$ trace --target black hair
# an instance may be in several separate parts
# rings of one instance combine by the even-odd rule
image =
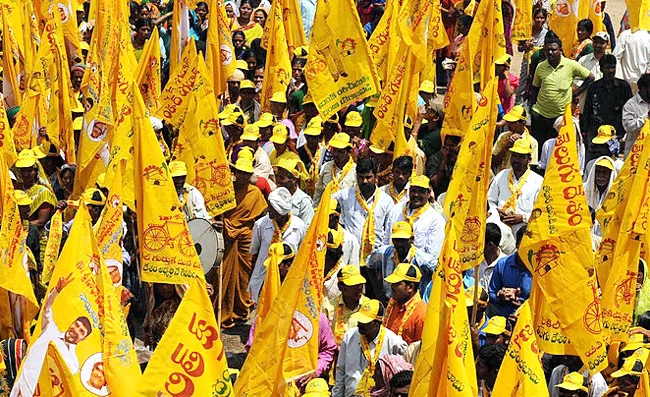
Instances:
[[[502,234],[500,228],[494,223],[490,222],[486,224],[485,237],[485,244],[490,243],[490,242],[497,246],[501,244]]]
[[[234,41],[235,36],[241,36],[243,39],[243,41],[246,41],[246,36],[244,32],[240,31],[236,31],[232,33],[232,38]]]
[[[254,5],[252,0],[241,0],[239,7],[240,10],[242,6],[247,3],[251,6],[251,8],[255,9]]]
[[[196,3],[196,8],[201,7],[201,6],[205,8],[205,9],[209,11],[209,8],[207,3],[202,1]]]
[[[404,370],[399,372],[398,372],[390,379],[389,384],[390,388],[393,389],[405,387],[411,385],[413,375],[413,371],[409,370]]]
[[[643,328],[647,330],[650,330],[650,311],[647,311],[643,313],[637,318],[637,322],[636,325]]]
[[[375,175],[377,174],[377,165],[373,157],[366,157],[359,159],[356,168],[356,174],[364,174],[370,172]]]
[[[637,82],[637,86],[640,90],[642,88],[646,88],[650,87],[650,73],[646,73],[642,75]]]
[[[86,328],[88,332],[87,331],[86,338],[92,331],[92,327],[90,321],[87,317],[83,316],[79,316],[75,321],[76,322],[78,321],[83,324],[84,328]]]
[[[393,170],[399,169],[400,170],[406,172],[412,172],[413,170],[413,161],[412,157],[408,156],[404,155],[406,156],[401,156],[397,158],[393,161]]]
[[[135,23],[135,28],[136,32],[141,28],[147,26],[153,29],[153,22],[151,19],[147,18],[139,18]]]
[[[583,19],[578,22],[577,26],[578,30],[580,28],[586,30],[590,37],[593,32],[594,27],[592,21],[588,19]]]
[[[373,7],[371,12],[371,16],[373,19],[382,17],[385,11],[385,7],[380,5],[378,5]]]
[[[256,56],[255,52],[251,49],[250,48],[243,51],[240,57],[243,60],[247,60],[252,57],[257,59]]]
[[[599,63],[599,65],[601,68],[605,66],[617,65],[617,60],[615,56],[611,54],[605,54],[600,58]]]
[[[304,67],[306,64],[307,59],[303,57],[294,57],[291,63],[292,67],[293,66],[296,64],[300,64],[300,66]]]
[[[464,14],[460,16],[458,20],[459,24],[461,24],[469,27],[472,25],[473,21],[473,17],[469,15],[465,14]]]
[[[479,348],[478,353],[478,357],[489,369],[493,370],[498,371],[505,356],[507,348],[504,344],[498,343],[491,345],[485,345]]]
[[[553,31],[549,30],[546,35],[544,39],[544,45],[551,44],[558,44],[559,47],[562,48],[562,42],[561,40]]]
[[[294,251],[292,247],[288,244],[287,243],[283,243],[283,247],[284,251],[283,253],[285,256],[288,255],[292,254]]]
[[[417,277],[416,265],[411,265],[406,273],[407,277]],[[417,292],[419,288],[419,282],[409,281],[405,281],[406,284],[412,284],[415,291]]]
[[[542,14],[546,19],[548,16],[548,12],[545,8],[541,7],[538,7],[533,10],[533,18],[538,14]]]

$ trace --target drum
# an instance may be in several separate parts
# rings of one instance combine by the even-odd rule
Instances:
[[[223,258],[225,248],[222,234],[217,231],[208,220],[197,218],[188,221],[188,227],[191,235],[205,274],[207,274],[212,268],[220,265]]]

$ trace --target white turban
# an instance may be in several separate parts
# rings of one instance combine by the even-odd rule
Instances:
[[[151,123],[154,130],[155,131],[157,131],[162,130],[163,126],[163,123],[161,119],[151,116],[149,118]]]
[[[268,201],[277,213],[282,216],[286,215],[290,212],[291,208],[292,195],[287,189],[283,187],[279,187],[271,192],[268,197]]]

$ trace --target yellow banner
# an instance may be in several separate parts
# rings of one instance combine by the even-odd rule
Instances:
[[[293,263],[264,321],[257,324],[255,339],[235,385],[235,396],[260,396],[283,395],[288,383],[316,370],[318,361],[320,309],[323,298],[322,290],[329,215],[328,203],[330,202],[331,188],[327,187],[315,216],[296,255]]]
[[[63,214],[62,210],[57,210],[50,220],[50,229],[43,259],[43,270],[41,276],[41,283],[44,285],[48,285],[52,275],[54,268],[59,256],[63,232],[62,229],[63,224],[62,220]]]
[[[189,280],[190,286],[149,362],[143,377],[135,393],[136,396],[233,396],[224,347],[221,341],[219,331],[210,299],[207,294],[205,282],[201,279]]]
[[[472,66],[470,62],[469,49],[469,45],[463,45],[449,89],[446,93],[443,104],[444,114],[441,136],[451,135],[456,136],[463,136],[467,129],[471,120],[476,104],[473,87],[473,77]]]
[[[472,23],[468,36],[463,46],[469,47],[469,59],[472,64],[473,78],[473,83],[479,83],[482,90],[488,81],[495,76],[495,69],[494,64],[495,60],[506,53],[503,18],[500,0],[481,1],[474,18],[479,23]]]
[[[142,274],[142,281],[176,284],[184,284],[196,277],[203,279],[203,271],[186,222],[184,213],[170,175],[169,169],[152,128],[149,118],[145,116],[144,104],[136,87],[135,90],[134,106],[135,160],[136,203]]]
[[[213,11],[208,14],[209,26],[218,26],[218,29],[208,29],[208,34],[206,46],[206,62],[211,73],[212,78],[211,83],[217,96],[227,90],[227,80],[235,71],[236,65],[231,33],[228,28],[229,24],[225,9],[224,3],[219,0],[210,0],[208,9]]]
[[[579,0],[555,0],[552,4],[548,22],[549,29],[551,29],[561,40],[563,44],[563,51],[565,56],[569,57],[571,53],[573,44],[577,38],[576,28],[578,20],[578,14]]]
[[[52,14],[61,16],[60,18],[65,36],[65,40],[70,43],[75,50],[80,50],[80,44],[79,40],[80,36],[76,15],[76,3],[73,7],[73,2],[69,0],[46,0],[41,2],[40,15],[41,21],[47,19]]]
[[[287,40],[288,40],[283,19],[282,8],[282,4],[279,0],[274,3],[268,17],[265,30],[262,41],[267,43],[267,49],[262,90],[260,94],[260,102],[262,111],[268,112],[270,108],[269,100],[275,91],[285,93],[291,78],[292,74],[291,56],[289,52]]]
[[[309,89],[321,116],[326,120],[342,108],[352,103],[375,94],[379,87],[377,73],[372,63],[364,32],[360,23],[353,0],[323,0],[318,2],[311,35],[309,56],[304,71],[309,85]]]
[[[279,7],[280,15],[282,15],[282,23],[286,37],[286,44],[288,48],[288,51],[291,56],[296,48],[307,45],[307,41],[306,39],[298,2],[297,0],[279,0]],[[270,24],[266,23],[261,44],[262,47],[268,50],[269,40],[273,35]]]
[[[526,232],[519,248],[520,257],[526,264],[533,275],[533,283],[544,298],[531,301],[542,306],[531,306],[531,310],[537,314],[541,313],[544,306],[555,316],[564,335],[569,338],[573,347],[591,373],[600,372],[607,364],[600,300],[598,294],[594,257],[591,244],[591,222],[578,161],[576,138],[570,106],[567,105],[562,126],[555,145],[540,192],[535,202]],[[544,338],[540,338],[540,344],[544,350]]]
[[[442,23],[441,6],[440,2],[433,2],[432,7],[432,13],[429,20],[427,48],[427,57],[424,69],[421,73],[420,78],[420,82],[425,80],[436,81],[436,51],[449,45],[449,39]]]
[[[34,393],[34,397],[47,397],[51,396],[64,397],[73,397],[80,393],[81,384],[78,380],[74,378],[57,348],[51,343],[47,348],[46,358],[42,367]]]
[[[603,15],[602,11],[601,2],[597,0],[583,0],[579,1],[578,20],[587,19],[592,20],[593,26],[593,31],[594,33],[602,31],[605,32],[607,31],[604,25],[603,20]]]
[[[518,318],[503,362],[500,367],[492,393],[498,396],[523,397],[548,397],[549,393],[541,360],[542,354],[538,347],[532,321],[530,305],[527,300],[518,310]]]
[[[169,58],[171,71],[175,70],[177,65],[181,59],[181,54],[185,53],[185,48],[190,40],[189,23],[189,6],[195,7],[194,0],[173,0],[173,10],[175,10],[172,15],[171,35],[172,37]]]
[[[384,17],[381,18],[374,30],[368,41],[368,46],[372,62],[377,72],[378,78],[385,82],[388,78],[387,73],[388,66],[394,60],[389,58],[389,53],[393,59],[396,54],[396,50],[389,51],[391,40],[397,30],[395,21],[398,17],[399,7],[395,7],[395,1],[387,1],[385,8]]]
[[[160,106],[161,84],[161,64],[160,66],[161,54],[159,40],[159,35],[157,27],[155,27],[149,39],[145,44],[142,55],[135,74],[138,85],[149,114],[153,114]]]
[[[12,129],[10,128],[5,108],[4,97],[0,93],[0,153],[4,158],[5,163],[10,167],[14,164],[17,159],[17,153],[13,137]]]
[[[174,127],[178,128],[182,125],[189,103],[189,97],[194,87],[198,73],[198,69],[194,66],[197,55],[194,40],[190,40],[183,53],[182,58],[176,69],[172,69],[172,74],[161,95],[160,102],[160,107],[156,112],[155,116],[166,121]]]
[[[487,84],[461,145],[456,164],[446,196],[444,208],[448,221],[453,219],[456,235],[461,236],[457,242],[457,249],[460,257],[461,267],[464,271],[479,265],[483,259],[483,253],[484,245],[487,192],[489,186],[493,139],[497,121],[499,99],[497,90],[498,86],[496,79],[492,79]]]
[[[519,41],[526,41],[530,39],[532,35],[532,0],[515,0],[513,6],[514,4],[515,13],[511,35],[511,40],[514,45]]]
[[[4,56],[2,60],[3,68],[3,95],[9,107],[16,105],[21,106],[27,78],[22,50],[23,44],[24,43],[21,10],[19,7],[20,2],[11,0],[4,1],[0,11],[2,16],[2,30],[3,34],[2,47]]]
[[[121,246],[121,242],[123,237],[123,229],[122,224],[124,216],[122,201],[122,166],[118,163],[113,177],[112,182],[103,211],[95,229],[95,234],[99,251],[105,260],[110,259],[119,263],[121,269],[123,257]],[[123,160],[124,164],[127,161]]]
[[[637,29],[650,30],[650,1],[646,0],[626,0],[627,10],[628,8],[629,21],[631,29],[633,30]]]

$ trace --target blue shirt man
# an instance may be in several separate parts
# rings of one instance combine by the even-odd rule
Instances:
[[[490,302],[496,305],[499,311],[499,315],[506,317],[515,312],[522,302],[529,298],[532,285],[532,275],[525,267],[522,261],[517,256],[517,252],[498,261],[494,269],[488,290]]]

